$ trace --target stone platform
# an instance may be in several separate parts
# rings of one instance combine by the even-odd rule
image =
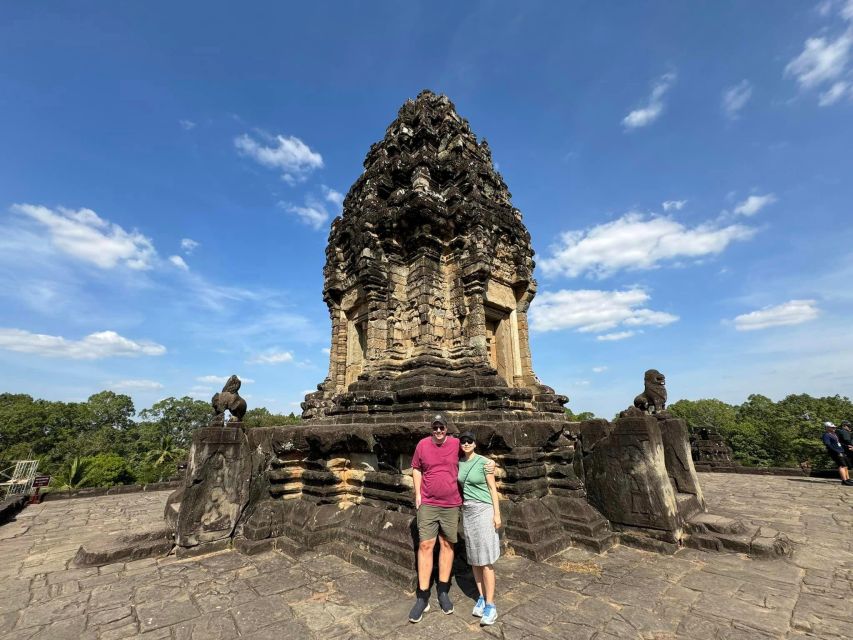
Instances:
[[[458,607],[455,615],[443,616],[435,603],[420,625],[405,622],[412,598],[395,586],[319,550],[295,558],[276,551],[249,557],[231,551],[183,560],[151,559],[84,569],[68,568],[75,551],[85,542],[159,524],[168,492],[121,495],[53,502],[29,507],[0,529],[0,636],[6,640],[149,638],[153,639],[282,638],[388,638],[623,639],[844,638],[853,636],[853,490],[827,480],[708,473],[702,476],[705,498],[712,512],[783,531],[798,544],[792,558],[759,562],[738,554],[708,553],[685,548],[671,557],[620,546],[601,556],[574,547],[540,564],[520,557],[502,557],[497,564],[499,623],[483,630],[469,614],[472,602],[455,583],[451,593]]]

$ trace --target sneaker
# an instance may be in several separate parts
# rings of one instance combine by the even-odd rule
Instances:
[[[485,600],[483,596],[480,596],[475,605],[472,611],[472,616],[478,617],[482,617],[484,613],[485,605]]]
[[[841,483],[842,485],[849,486],[853,486],[853,480],[843,480]]]
[[[414,623],[419,623],[423,618],[423,614],[430,610],[429,599],[429,590],[423,591],[418,590],[416,602],[409,614],[409,622]]]
[[[481,626],[490,625],[494,624],[497,618],[497,613],[496,608],[494,604],[486,604],[484,608],[484,612],[480,622]]]
[[[437,590],[438,599],[440,607],[443,613],[448,615],[454,613],[454,607],[452,602],[449,597],[448,592],[450,585],[449,581],[446,583],[438,583]]]

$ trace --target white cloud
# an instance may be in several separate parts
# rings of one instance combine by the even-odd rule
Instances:
[[[666,73],[657,80],[654,85],[648,101],[645,106],[630,112],[622,121],[623,126],[628,130],[646,126],[652,123],[662,114],[664,107],[663,98],[676,79],[676,73]]]
[[[806,40],[803,51],[785,67],[785,73],[794,76],[802,89],[812,89],[822,84],[834,81],[842,75],[849,60],[851,46],[853,46],[853,29],[849,29],[834,40],[823,37],[810,38]]]
[[[853,0],[848,0],[842,7],[840,11],[842,18],[849,21],[853,21]]]
[[[329,202],[333,203],[341,207],[343,203],[345,195],[341,193],[322,184],[322,189],[324,194],[324,198]]]
[[[108,383],[108,386],[115,390],[142,391],[149,391],[158,390],[163,388],[163,384],[156,381],[141,379],[131,379]]]
[[[687,204],[687,200],[670,200],[662,203],[663,210],[666,212],[672,210],[680,211]]]
[[[649,216],[636,212],[630,212],[615,221],[596,226],[584,231],[571,231],[561,234],[559,243],[551,248],[552,256],[542,260],[541,265],[547,275],[563,274],[572,277],[587,274],[601,278],[623,269],[650,269],[665,261],[681,258],[697,258],[721,253],[731,242],[746,240],[753,236],[756,229],[741,225],[733,225],[722,227],[709,223],[689,228],[667,217]]]
[[[562,290],[555,292],[544,292],[535,298],[530,309],[531,326],[533,330],[542,332],[572,329],[583,333],[608,331],[620,326],[664,326],[680,319],[675,315],[649,309],[642,306],[650,300],[649,294],[639,287],[618,291],[594,290]]]
[[[737,204],[733,213],[749,217],[754,215],[767,206],[777,202],[777,197],[772,193],[762,195],[752,195],[748,197],[743,201]]]
[[[852,85],[846,81],[837,81],[827,90],[819,95],[819,106],[828,106],[833,104],[842,98],[849,91],[853,94],[853,85]]]
[[[183,238],[181,241],[181,248],[187,255],[191,255],[195,249],[201,244],[192,239],[188,238]]]
[[[632,331],[622,331],[613,333],[603,334],[596,337],[597,341],[617,341],[629,338],[635,335],[638,332]]]
[[[330,216],[324,205],[312,197],[306,197],[304,206],[299,206],[286,202],[278,202],[279,206],[289,213],[296,215],[300,221],[316,230],[323,228]]]
[[[277,352],[273,351],[258,355],[248,361],[251,364],[277,364],[289,362],[293,362],[294,358],[293,353],[289,351]]]
[[[325,348],[321,349],[321,351],[324,355],[330,355],[330,348]]]
[[[0,329],[0,349],[43,356],[77,359],[95,359],[113,357],[158,356],[166,353],[166,347],[157,343],[145,341],[137,342],[124,337],[113,331],[105,331],[93,333],[80,340],[68,340],[60,336],[37,334],[18,329]]]
[[[196,378],[197,381],[208,384],[224,384],[230,376],[205,375]],[[237,375],[242,384],[250,384],[255,382],[256,380]]]
[[[752,84],[747,80],[742,80],[741,82],[725,90],[722,97],[722,108],[725,115],[729,118],[734,120],[738,118],[740,110],[745,106],[752,96]]]
[[[182,119],[178,121],[182,128],[187,131],[194,129],[197,126],[195,122],[187,119]]]
[[[273,137],[268,137],[267,141],[272,146],[265,146],[252,138],[246,133],[234,139],[235,146],[240,154],[251,158],[263,166],[282,171],[282,177],[288,184],[304,181],[311,172],[324,166],[322,156],[314,151],[300,139],[294,136],[277,135]]]
[[[128,232],[118,225],[105,220],[89,209],[74,210],[60,207],[54,210],[44,206],[27,204],[15,204],[10,208],[13,212],[24,215],[44,226],[52,245],[63,253],[92,264],[102,269],[111,269],[121,265],[136,270],[150,269],[157,254],[151,240],[135,230]]]
[[[188,266],[182,257],[177,255],[173,255],[168,258],[169,262],[178,268],[185,271],[190,271]]]
[[[796,325],[815,319],[819,314],[819,310],[816,306],[816,300],[791,300],[780,305],[765,307],[759,310],[737,316],[734,320],[735,328],[739,331],[759,330],[777,326]]]
[[[592,368],[593,373],[600,373],[604,372],[608,370],[608,366],[597,366]]]

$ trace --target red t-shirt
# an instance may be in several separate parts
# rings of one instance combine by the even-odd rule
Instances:
[[[444,507],[457,507],[462,504],[462,500],[457,479],[460,447],[458,439],[448,435],[442,445],[436,445],[431,436],[424,437],[417,445],[412,460],[412,467],[422,472],[421,492],[422,504]]]

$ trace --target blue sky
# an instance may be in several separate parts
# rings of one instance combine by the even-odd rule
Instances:
[[[1,390],[58,400],[82,400],[105,387],[132,395],[139,409],[172,394],[208,399],[230,373],[240,374],[249,405],[297,413],[299,400],[326,376],[330,321],[320,293],[327,231],[371,144],[380,139],[402,103],[425,88],[448,94],[478,136],[485,137],[534,241],[540,292],[531,310],[533,365],[542,381],[571,397],[570,408],[611,416],[641,391],[643,370],[654,367],[667,374],[670,399],[713,397],[740,403],[752,392],[779,398],[790,393],[849,395],[853,384],[853,206],[853,0],[820,2],[444,3],[314,3],[313,7],[271,3],[4,3],[0,11],[0,329]]]

